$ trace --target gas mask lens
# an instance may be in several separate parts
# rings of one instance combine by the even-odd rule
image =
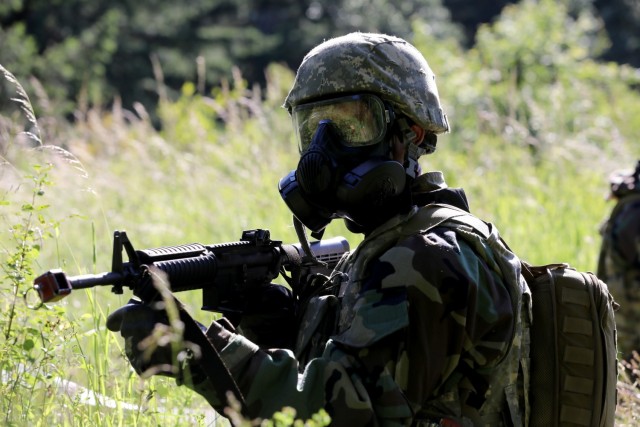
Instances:
[[[348,147],[361,147],[373,145],[381,141],[386,132],[387,126],[391,119],[391,112],[385,108],[383,101],[374,95],[363,94],[337,98],[299,105],[293,108],[292,113],[293,124],[297,134],[300,152],[306,151],[309,147],[320,122],[324,121],[330,123],[339,136],[342,143]]]

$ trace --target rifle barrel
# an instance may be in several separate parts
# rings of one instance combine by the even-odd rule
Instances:
[[[104,272],[106,273],[94,274],[89,274],[73,276],[68,278],[69,282],[71,283],[72,289],[81,289],[104,285],[111,285],[120,283],[123,279],[123,275],[118,272]]]

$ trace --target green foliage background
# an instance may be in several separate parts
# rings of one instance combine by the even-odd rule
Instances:
[[[232,66],[237,66],[250,84],[265,84],[264,68],[271,63],[281,63],[295,70],[306,52],[324,39],[356,30],[386,32],[412,40],[415,32],[407,22],[417,19],[429,23],[429,31],[439,38],[454,38],[466,48],[474,45],[478,24],[493,22],[505,5],[518,3],[518,0],[405,0],[401,2],[382,0],[196,0],[183,1],[161,0],[4,0],[0,5],[0,61],[17,75],[37,77],[37,85],[29,79],[22,82],[30,92],[39,91],[47,96],[49,107],[68,116],[87,106],[108,106],[117,97],[130,110],[135,102],[141,103],[153,113],[158,101],[158,82],[165,83],[170,96],[178,96],[179,88],[185,80],[195,81],[203,93],[218,85],[222,78],[232,79]],[[596,56],[600,59],[640,67],[640,35],[637,30],[640,20],[640,3],[629,0],[562,0],[573,17],[586,11],[594,14],[609,37],[609,43]],[[39,113],[45,105],[34,105]]]
[[[213,425],[216,421],[201,398],[163,378],[139,381],[122,355],[121,339],[105,329],[105,316],[127,301],[127,296],[112,295],[107,288],[77,291],[63,301],[35,311],[28,309],[22,297],[38,274],[58,266],[71,275],[110,270],[112,234],[115,229],[126,229],[136,249],[191,242],[212,243],[238,240],[243,229],[270,228],[273,237],[290,243],[296,240],[289,213],[277,193],[277,181],[296,165],[297,155],[288,116],[280,106],[292,82],[294,71],[281,64],[269,64],[263,90],[248,83],[238,70],[213,90],[204,90],[196,78],[184,84],[177,99],[165,92],[161,81],[157,81],[158,111],[149,111],[139,103],[131,108],[75,105],[73,123],[47,109],[47,94],[21,90],[29,76],[3,66],[3,107],[0,117],[0,247],[3,256],[0,307],[0,412],[4,425]],[[466,50],[456,36],[444,37],[424,20],[410,21],[415,43],[436,71],[441,99],[452,124],[452,132],[440,138],[437,153],[422,160],[423,170],[442,170],[451,186],[465,187],[474,213],[495,224],[518,256],[534,263],[565,261],[582,270],[594,270],[599,246],[598,226],[611,207],[606,200],[608,174],[615,169],[632,167],[640,156],[640,99],[638,74],[630,67],[595,60],[605,43],[599,21],[587,11],[579,15],[568,14],[563,2],[525,0],[505,9],[495,24],[482,26],[472,47]],[[620,384],[619,425],[633,425],[638,406]],[[86,394],[63,389],[63,379],[114,399],[87,404]],[[196,292],[181,296],[197,319],[206,323],[212,317],[198,310],[200,301]],[[348,233],[340,222],[332,223],[326,236],[345,235],[355,248],[361,237]]]
[[[259,0],[191,0],[185,2],[166,0],[9,0],[0,5],[0,63],[11,64],[14,74],[36,76],[56,110],[72,116],[77,107],[109,104],[117,96],[128,109],[137,102],[154,111],[158,101],[158,82],[166,84],[165,89],[174,96],[184,80],[192,80],[201,88],[216,87],[222,78],[232,79],[232,66],[239,67],[248,82],[265,85],[264,67],[276,61],[294,69],[309,49],[328,37],[363,28],[410,37],[406,23],[412,17],[420,17],[434,23],[433,29],[442,34],[460,32],[450,21],[448,11],[439,0],[410,0],[398,4],[384,0],[289,0],[274,2]],[[31,88],[31,81],[24,81],[25,86]]]

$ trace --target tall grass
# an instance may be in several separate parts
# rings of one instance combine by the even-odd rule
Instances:
[[[141,105],[130,111],[119,108],[78,110],[76,123],[70,124],[54,115],[35,118],[28,96],[8,70],[1,68],[7,97],[14,99],[15,110],[0,115],[1,181],[0,245],[3,259],[0,358],[1,373],[0,414],[5,425],[215,425],[220,421],[202,399],[168,379],[139,380],[124,357],[120,337],[105,329],[105,316],[128,300],[103,288],[75,292],[63,301],[33,311],[26,306],[33,296],[29,289],[35,276],[55,266],[72,275],[110,270],[112,233],[125,228],[136,249],[191,242],[212,243],[238,240],[243,229],[268,228],[276,240],[296,241],[290,214],[277,192],[277,181],[296,165],[297,158],[288,116],[280,105],[293,80],[293,72],[274,65],[267,70],[268,86],[264,91],[249,87],[239,74],[214,93],[199,93],[193,84],[186,84],[179,100],[160,99],[161,130],[156,130]],[[424,170],[443,170],[450,185],[465,187],[473,212],[496,225],[515,252],[532,263],[565,261],[582,270],[594,270],[599,244],[598,226],[611,207],[605,200],[608,173],[617,167],[630,167],[640,155],[640,148],[635,140],[640,129],[640,94],[631,90],[627,69],[575,60],[570,65],[581,71],[561,73],[532,90],[509,79],[483,79],[484,73],[501,68],[504,58],[487,59],[489,48],[480,45],[466,55],[451,46],[446,57],[428,48],[434,45],[424,27],[416,24],[417,43],[438,72],[442,98],[453,126],[451,134],[441,136],[437,153],[421,160]],[[637,414],[638,390],[630,377],[619,384],[621,400],[617,418],[620,425],[632,425]],[[206,324],[212,316],[200,310],[200,295],[193,291],[180,296],[196,319]],[[362,237],[349,233],[341,222],[333,222],[326,235],[345,235],[354,248]],[[500,26],[486,29],[496,42]],[[502,101],[509,93],[510,107]]]
[[[62,267],[70,275],[108,271],[111,267],[112,232],[125,228],[137,249],[191,242],[214,243],[239,240],[243,229],[270,228],[273,238],[293,243],[295,234],[285,205],[273,202],[277,196],[277,180],[294,166],[294,157],[281,137],[289,123],[275,103],[282,93],[252,94],[240,79],[214,97],[192,93],[190,84],[184,87],[184,96],[176,103],[164,100],[159,113],[166,118],[162,132],[155,129],[142,107],[133,112],[120,109],[81,111],[78,122],[70,127],[57,120],[29,121],[28,128],[48,136],[46,145],[40,138],[26,138],[21,119],[28,117],[21,108],[32,103],[11,74],[2,69],[18,93],[15,111],[3,125],[3,133],[7,135],[2,173],[3,226],[12,232],[1,237],[5,274],[1,291],[12,295],[2,300],[11,310],[4,309],[0,319],[15,338],[2,341],[3,386],[9,390],[0,397],[0,411],[9,425],[44,424],[53,422],[60,425],[213,425],[224,422],[199,396],[167,379],[140,380],[127,363],[119,336],[105,330],[106,315],[126,302],[129,297],[112,294],[107,288],[77,291],[65,301],[33,311],[24,303],[35,304],[35,293],[29,289],[35,276],[53,267]],[[200,295],[194,292],[180,297],[197,319],[208,324],[213,316],[200,311]],[[274,78],[289,80],[281,86],[290,85],[291,74],[278,71]],[[283,421],[294,415],[286,411],[276,416]],[[270,92],[278,89],[278,82],[272,82]]]
[[[17,107],[16,111],[3,116],[2,131],[4,138],[2,148],[2,213],[3,235],[0,241],[3,255],[0,322],[2,337],[0,348],[0,412],[3,425],[143,425],[166,423],[173,424],[211,424],[216,415],[198,399],[186,391],[173,392],[171,385],[153,380],[144,384],[124,364],[120,343],[113,334],[107,334],[104,326],[106,305],[96,303],[103,297],[97,292],[85,292],[70,304],[53,305],[40,310],[32,310],[28,306],[38,302],[30,290],[32,279],[46,268],[58,265],[69,268],[71,273],[82,271],[88,266],[97,266],[96,250],[91,248],[97,240],[91,231],[96,229],[87,215],[98,217],[91,209],[84,211],[76,198],[97,196],[97,192],[86,183],[91,177],[78,159],[66,148],[67,144],[53,136],[48,144],[42,142],[40,127],[35,119],[29,98],[13,75],[2,66],[2,77],[14,91],[10,96]],[[76,248],[66,247],[66,230],[71,230],[68,237],[90,248],[79,258],[75,258]],[[165,403],[166,397],[155,396],[173,396]],[[115,304],[122,303],[114,298]]]

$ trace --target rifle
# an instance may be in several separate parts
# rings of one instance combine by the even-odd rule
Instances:
[[[348,242],[342,237],[308,243],[306,239],[301,239],[301,244],[284,244],[280,241],[271,240],[269,231],[262,229],[244,230],[240,241],[210,245],[203,245],[198,243],[141,250],[135,250],[125,231],[114,231],[112,271],[94,275],[90,274],[68,277],[61,269],[53,269],[36,278],[33,286],[43,303],[58,301],[68,295],[75,289],[84,289],[111,284],[113,293],[122,294],[124,286],[130,288],[142,303],[149,303],[161,298],[149,277],[149,269],[153,267],[165,273],[172,293],[200,289],[203,301],[202,310],[220,312],[233,324],[239,322],[248,293],[268,284],[279,275],[283,276],[291,287],[294,298],[298,298],[300,293],[307,293],[303,287],[315,274],[323,274],[328,276],[349,248]],[[193,318],[181,306],[180,317],[185,324],[184,339],[199,346],[202,354],[200,366],[224,396],[226,392],[231,392],[244,408],[244,397],[217,350],[208,340]],[[127,254],[129,261],[123,263],[123,250]],[[297,223],[296,232],[301,233]]]
[[[157,292],[148,280],[143,280],[151,265],[165,273],[172,292],[202,290],[202,310],[221,313],[232,322],[242,314],[245,298],[242,297],[260,286],[268,284],[280,274],[286,279],[295,295],[301,291],[300,287],[312,274],[324,274],[328,276],[349,247],[347,240],[341,237],[311,242],[306,248],[300,244],[284,244],[280,241],[271,240],[269,231],[264,229],[244,230],[240,241],[208,245],[195,243],[141,250],[135,250],[125,231],[114,231],[112,266],[111,271],[95,275],[91,274],[68,277],[61,269],[53,269],[34,279],[34,287],[43,303],[58,301],[70,294],[74,289],[83,289],[111,284],[113,293],[122,295],[124,286],[131,289],[134,295],[144,302],[149,302],[158,298]],[[123,263],[123,249],[130,260]]]

